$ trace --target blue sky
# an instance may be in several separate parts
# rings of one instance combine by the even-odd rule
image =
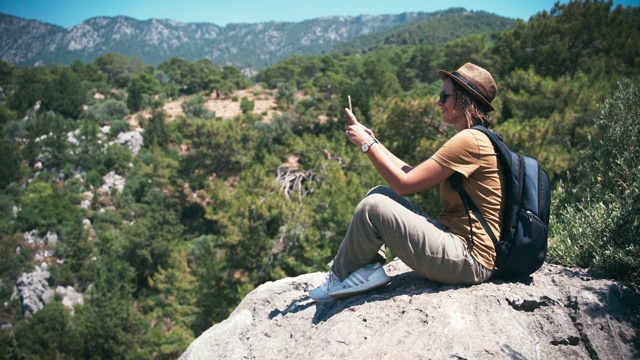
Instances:
[[[471,10],[482,10],[506,17],[527,20],[533,15],[544,10],[550,11],[556,0],[459,0],[441,1],[421,0],[259,0],[78,0],[0,0],[0,12],[27,19],[33,19],[69,28],[95,16],[115,16],[122,15],[145,21],[150,18],[175,20],[182,22],[207,22],[222,26],[232,23],[253,23],[273,21],[287,21],[296,22],[323,16],[345,16],[395,14],[407,11],[416,12],[430,12],[447,9],[451,7],[461,7]],[[614,0],[614,4],[640,6],[640,0]]]

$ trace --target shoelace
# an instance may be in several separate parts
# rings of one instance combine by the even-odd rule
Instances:
[[[327,292],[332,288],[340,283],[340,280],[330,271],[322,285],[323,290],[327,291]]]

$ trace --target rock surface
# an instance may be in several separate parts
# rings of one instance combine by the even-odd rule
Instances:
[[[180,360],[220,359],[479,359],[631,359],[640,357],[640,293],[636,288],[605,279],[594,272],[546,265],[531,277],[514,281],[495,279],[477,286],[452,286],[435,283],[420,277],[397,259],[384,267],[393,280],[390,285],[368,293],[327,303],[316,303],[309,299],[307,291],[324,280],[324,273],[314,273],[263,284],[248,294],[228,319],[212,327],[195,340],[183,354]]]
[[[48,303],[54,300],[56,293],[60,298],[62,303],[73,312],[75,304],[84,304],[84,295],[70,286],[66,287],[59,286],[54,289],[50,285],[51,275],[47,268],[47,263],[35,267],[34,272],[24,273],[17,279],[11,298],[19,297],[22,303],[22,311],[24,317],[30,317],[40,310]]]
[[[144,131],[141,127],[134,130],[136,131],[131,131],[118,134],[117,138],[115,142],[121,145],[129,147],[133,155],[136,156],[141,148],[143,144],[143,137]]]
[[[115,188],[118,193],[122,193],[126,183],[126,179],[123,176],[118,174],[114,171],[111,171],[103,176],[103,183],[98,189],[98,195],[102,197],[111,197],[111,190]]]
[[[17,280],[12,296],[12,298],[17,296],[21,297],[23,314],[26,317],[31,316],[43,308],[45,304],[49,302],[54,298],[55,290],[51,289],[49,284],[50,274],[45,263],[41,266],[36,266],[33,272],[27,273],[23,273]]]

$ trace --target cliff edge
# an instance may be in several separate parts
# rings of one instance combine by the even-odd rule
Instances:
[[[637,288],[606,279],[593,271],[565,268],[548,264],[530,277],[516,281],[497,279],[476,286],[453,286],[434,283],[419,276],[398,259],[384,266],[392,281],[388,286],[362,295],[325,303],[314,303],[308,296],[308,290],[323,281],[324,273],[313,273],[266,283],[249,293],[227,320],[213,326],[193,342],[179,359],[183,360],[218,359],[338,359],[342,358],[401,359],[570,359],[631,359],[640,357],[640,293]]]

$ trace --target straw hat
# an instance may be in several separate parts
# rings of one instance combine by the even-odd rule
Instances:
[[[491,102],[495,97],[497,93],[497,85],[490,73],[486,70],[474,64],[468,62],[461,67],[456,71],[452,73],[439,69],[438,74],[443,81],[447,76],[464,88],[474,97],[487,107],[487,111],[493,111],[494,108]]]

